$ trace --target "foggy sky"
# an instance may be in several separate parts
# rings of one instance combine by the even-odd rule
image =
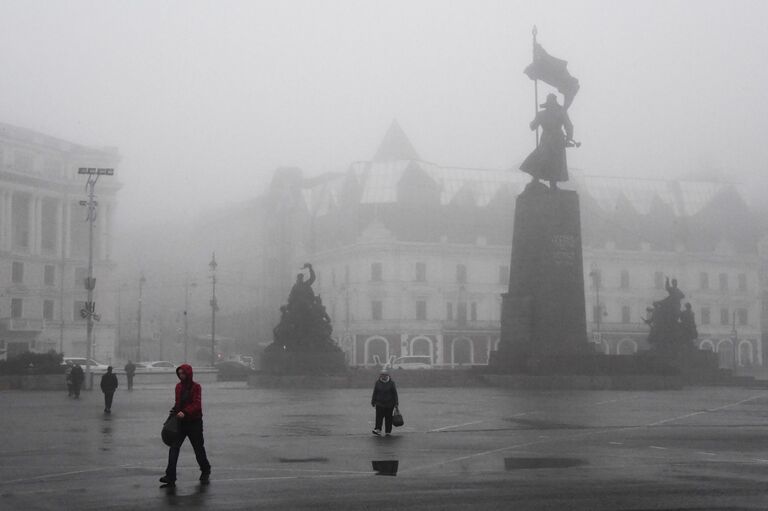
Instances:
[[[370,159],[391,120],[397,118],[423,159],[443,165],[514,169],[532,148],[533,137],[527,126],[534,113],[533,84],[521,71],[531,60],[531,26],[538,25],[539,41],[550,54],[569,61],[569,71],[582,82],[570,113],[583,148],[569,152],[569,164],[593,174],[664,177],[702,174],[743,182],[764,175],[768,166],[768,104],[766,100],[768,40],[764,26],[768,4],[760,1],[555,2],[465,1],[281,1],[269,2],[129,1],[54,1],[0,0],[0,120],[91,146],[118,146],[121,155],[120,225],[197,215],[202,209],[257,196],[277,166],[300,166],[307,175],[345,170],[352,161]],[[542,101],[548,90],[540,87]]]

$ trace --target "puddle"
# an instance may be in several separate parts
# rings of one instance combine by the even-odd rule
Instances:
[[[376,474],[377,475],[383,475],[396,476],[398,468],[399,462],[398,460],[382,460],[378,461],[372,460],[372,467]]]
[[[585,465],[586,461],[575,458],[505,458],[504,461],[505,470],[533,469],[552,468],[567,468]]]

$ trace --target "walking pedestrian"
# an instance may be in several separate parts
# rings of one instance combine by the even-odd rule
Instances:
[[[133,384],[133,380],[136,369],[136,366],[130,359],[126,365],[125,364],[124,370],[126,374],[127,382],[127,389],[132,392]]]
[[[114,394],[118,386],[118,381],[116,375],[112,372],[113,370],[112,366],[108,366],[106,373],[102,375],[100,384],[102,392],[104,393],[105,406],[104,413],[110,414]]]
[[[187,364],[183,364],[176,369],[176,373],[180,381],[175,386],[175,403],[170,413],[176,415],[178,422],[178,433],[175,440],[169,449],[168,462],[165,476],[159,478],[164,487],[175,487],[177,462],[183,440],[188,437],[193,448],[201,473],[199,479],[202,484],[208,484],[210,476],[211,468],[204,446],[202,411],[202,392],[201,385],[193,380],[193,368]]]
[[[70,376],[72,383],[72,389],[75,399],[79,399],[81,387],[85,378],[85,376],[82,368],[79,364],[75,364],[71,371]]]
[[[385,426],[385,435],[390,437],[392,429],[392,416],[395,407],[399,406],[398,393],[394,382],[386,369],[381,369],[379,377],[375,383],[371,400],[371,406],[375,408],[375,428],[371,431],[375,435],[381,435],[382,421]]]

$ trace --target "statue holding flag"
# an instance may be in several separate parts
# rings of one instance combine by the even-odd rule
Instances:
[[[579,81],[571,76],[567,69],[567,62],[549,55],[536,40],[536,30],[534,26],[533,36],[534,40],[533,62],[523,71],[536,82],[536,115],[530,126],[532,130],[537,130],[537,147],[521,164],[520,169],[530,174],[535,182],[541,179],[549,181],[551,190],[557,188],[557,182],[568,181],[566,147],[577,147],[581,145],[573,140],[573,127],[567,111],[579,89]],[[538,79],[558,89],[564,96],[564,105],[560,106],[554,93],[548,94],[546,102],[538,106]],[[541,140],[538,136],[538,128],[542,129]],[[544,110],[539,110],[539,106]]]

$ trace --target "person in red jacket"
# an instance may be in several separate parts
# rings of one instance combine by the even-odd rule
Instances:
[[[204,446],[202,414],[202,392],[200,384],[193,381],[193,371],[191,366],[187,364],[182,364],[175,370],[180,381],[175,388],[175,404],[170,413],[175,414],[178,420],[179,428],[176,439],[170,447],[166,474],[159,480],[166,486],[175,486],[176,476],[176,466],[182,443],[188,437],[193,447],[197,462],[201,471],[200,480],[204,484],[209,482],[211,468]]]

